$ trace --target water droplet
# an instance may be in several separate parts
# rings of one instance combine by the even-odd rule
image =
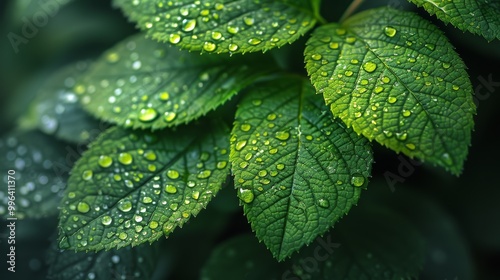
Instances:
[[[237,26],[229,26],[228,25],[227,30],[230,34],[237,34],[239,31],[239,27]]]
[[[244,203],[251,203],[254,199],[254,194],[251,190],[247,189],[241,189],[240,187],[239,191],[238,196]]]
[[[254,38],[252,38],[248,40],[248,43],[252,45],[257,45],[261,43],[261,40]]]
[[[394,27],[388,26],[387,25],[384,29],[384,33],[389,37],[394,37],[396,35],[397,31]]]
[[[411,111],[409,110],[404,110],[403,109],[402,114],[404,117],[409,117],[411,115]]]
[[[312,56],[311,54],[311,58],[314,60],[318,60],[316,61],[321,60],[322,56],[323,55],[317,54],[313,54]]]
[[[77,206],[77,211],[81,213],[86,213],[90,211],[90,205],[85,202],[79,202]]]
[[[154,120],[158,115],[157,111],[155,109],[151,108],[143,108],[145,109],[141,109],[138,117],[140,121],[145,122],[149,122]]]
[[[132,156],[128,153],[120,153],[118,158],[119,162],[125,165],[127,165],[131,164],[133,160]]]
[[[375,86],[374,92],[378,94],[379,93],[380,93],[385,89],[381,86],[377,86],[376,88]]]
[[[448,153],[443,153],[441,157],[443,161],[445,164],[450,166],[453,165],[453,161],[451,157]]]
[[[222,33],[215,31],[213,31],[211,35],[212,39],[216,40],[220,40],[222,37]]]
[[[217,168],[219,169],[223,169],[227,166],[227,162],[225,161],[221,161],[217,163]]]
[[[106,55],[106,60],[111,63],[116,63],[120,58],[119,54],[115,52],[111,52]]]
[[[240,127],[241,130],[245,132],[247,132],[251,129],[251,125],[249,124],[242,124]]]
[[[152,229],[156,229],[158,226],[159,225],[158,222],[154,221],[152,221],[149,223],[149,227]]]
[[[193,31],[196,26],[196,19],[193,19],[189,20],[185,19],[184,21],[183,19],[183,31],[188,32]]]
[[[435,45],[430,43],[427,43],[426,42],[425,47],[432,51],[435,49]]]
[[[231,51],[233,51],[233,52],[238,50],[239,46],[237,44],[231,43],[228,45],[228,49]]]
[[[324,198],[320,199],[317,202],[318,206],[322,207],[323,208],[328,208],[329,206],[329,201],[326,199],[322,199]]]
[[[366,62],[363,66],[363,68],[365,71],[370,73],[375,71],[377,67],[377,64],[376,64],[372,62]]]
[[[205,170],[201,172],[197,175],[197,178],[201,179],[205,179],[211,176],[211,171],[209,170]]]
[[[386,76],[384,76],[381,80],[382,82],[386,84],[390,82],[390,78]]]
[[[149,151],[145,152],[143,156],[147,159],[147,160],[152,161],[156,160],[157,158],[156,154],[152,151]]]
[[[339,43],[335,42],[331,42],[329,45],[329,48],[332,49],[338,49],[339,47]]]
[[[348,70],[346,71],[345,71],[344,75],[345,73],[345,76],[349,77],[353,75],[353,71]]]
[[[178,44],[181,40],[181,36],[178,34],[170,34],[169,38],[169,42],[173,44]]]
[[[442,67],[445,69],[447,69],[451,67],[451,64],[444,62],[443,64],[442,62]]]
[[[352,36],[348,36],[350,37],[346,37],[345,41],[347,42],[345,43],[353,44],[356,40],[356,38]]]
[[[454,85],[453,84],[452,89],[456,91],[460,89],[460,87],[456,85]]]
[[[192,196],[193,199],[198,200],[200,195],[200,192],[198,191],[194,191],[191,196]]]
[[[396,138],[401,141],[403,141],[407,139],[408,134],[405,132],[401,133],[396,133]]]
[[[179,178],[180,175],[178,171],[174,170],[168,170],[167,172],[167,176],[172,179],[176,179]]]
[[[387,99],[388,103],[393,104],[397,101],[397,98],[395,97],[391,97],[393,96],[390,97]]]
[[[277,164],[276,167],[278,170],[283,170],[285,167],[285,165],[283,164]]]
[[[123,201],[120,201],[118,205],[118,209],[123,212],[129,212],[132,208],[132,203],[130,201],[126,200],[121,200]]]
[[[167,122],[169,122],[173,121],[176,117],[176,113],[174,112],[165,112],[164,116],[164,120]]]
[[[250,17],[244,17],[243,20],[246,25],[250,26],[254,24],[255,22],[254,18]]]
[[[356,187],[360,187],[364,185],[365,183],[365,177],[363,175],[359,174],[356,174],[351,177],[351,184]]]
[[[275,133],[275,138],[276,138],[283,141],[287,140],[290,136],[289,132],[285,131],[279,131]]]
[[[98,163],[101,167],[106,168],[112,165],[113,161],[111,157],[105,155],[101,155],[98,160]]]
[[[411,150],[415,150],[416,148],[415,144],[410,143],[408,143],[404,145],[406,146],[406,147]]]
[[[168,193],[173,194],[177,193],[177,189],[174,185],[168,184],[165,187],[165,191]]]
[[[137,215],[135,216],[134,217],[134,221],[136,221],[138,223],[142,222],[143,218],[142,216]]]
[[[245,140],[241,141],[240,141],[236,143],[235,148],[238,152],[239,151],[245,147],[247,143],[247,141]]]
[[[107,216],[103,216],[101,220],[102,224],[105,225],[110,225],[112,222],[112,218],[110,216],[106,215]]]
[[[211,52],[215,50],[217,46],[214,43],[210,42],[205,42],[203,46],[203,49],[208,52]]]
[[[342,28],[337,28],[336,30],[336,34],[340,36],[344,35],[346,34],[346,30]]]
[[[119,239],[124,240],[128,237],[127,233],[123,232],[122,232],[118,235]]]
[[[170,209],[174,211],[176,211],[178,208],[178,204],[177,203],[173,203],[170,205]]]
[[[82,179],[87,181],[92,179],[93,175],[93,174],[92,170],[85,170],[82,174]]]
[[[142,201],[143,203],[148,204],[152,202],[153,201],[151,197],[146,196],[144,197],[143,197]]]

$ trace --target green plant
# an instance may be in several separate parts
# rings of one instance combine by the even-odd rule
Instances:
[[[436,25],[414,12],[383,6],[354,12],[363,1],[354,0],[337,22],[322,18],[322,0],[298,0],[210,1],[114,0],[113,5],[141,30],[103,52],[97,59],[87,62],[78,61],[57,71],[38,94],[30,112],[19,121],[24,130],[14,131],[1,147],[10,148],[33,137],[40,137],[46,141],[63,141],[83,146],[92,140],[83,153],[77,152],[74,165],[68,165],[68,146],[63,150],[41,142],[28,147],[42,152],[39,160],[33,159],[30,166],[41,171],[36,175],[57,187],[57,191],[33,192],[16,211],[27,218],[59,214],[57,247],[66,251],[53,255],[52,277],[66,279],[78,274],[67,263],[89,264],[85,254],[71,251],[94,251],[92,261],[109,259],[115,271],[132,267],[133,277],[151,278],[161,238],[169,236],[204,210],[222,189],[235,189],[245,215],[258,240],[265,244],[275,260],[248,245],[255,237],[244,236],[217,249],[203,271],[204,279],[235,279],[225,273],[233,265],[225,250],[237,249],[231,256],[239,261],[249,258],[253,263],[243,275],[268,279],[313,279],[362,278],[363,273],[378,279],[414,278],[418,275],[424,260],[423,239],[413,225],[379,202],[368,202],[353,209],[372,175],[372,142],[456,175],[461,175],[470,144],[476,110],[471,82],[464,63],[444,34]],[[473,6],[460,2],[411,1],[444,22],[492,41],[500,38],[500,2],[482,0]],[[355,219],[344,218],[338,227],[338,235],[357,239],[355,235],[378,226],[381,233],[362,246],[347,238],[335,245],[325,233],[350,211],[361,213]],[[92,263],[83,277],[107,279],[112,277]],[[383,234],[390,234],[412,251],[408,253],[387,243]],[[149,266],[138,265],[130,254],[145,256]],[[305,73],[292,66],[298,60],[305,63]],[[358,267],[347,267],[345,260],[358,261]],[[373,222],[377,217],[386,217],[391,223]],[[52,162],[49,167],[41,158],[49,155]],[[29,204],[42,201],[37,208]],[[61,202],[54,192],[62,194]]]

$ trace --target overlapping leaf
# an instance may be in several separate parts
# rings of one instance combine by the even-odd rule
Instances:
[[[472,33],[481,35],[489,41],[496,39],[500,39],[500,1],[496,0],[477,0],[473,1],[457,0],[451,1],[419,0],[408,0],[423,8],[432,15],[436,15],[436,17],[446,23],[450,23],[454,26],[464,31],[468,31]]]
[[[125,40],[105,53],[77,82],[74,89],[81,99],[83,106],[96,117],[125,127],[158,129],[189,122],[204,115],[224,103],[240,90],[266,73],[273,70],[273,67],[254,59],[250,56],[232,58],[213,55],[202,55],[178,50],[145,38],[143,34],[137,34]]]
[[[320,96],[314,96],[314,90],[309,82],[295,77],[287,77],[260,84],[251,89],[239,105],[231,137],[231,162],[239,197],[244,206],[244,211],[258,238],[264,242],[278,260],[283,260],[304,245],[309,243],[319,234],[323,233],[345,214],[358,200],[362,187],[366,186],[370,174],[372,159],[371,148],[366,139],[359,136],[339,121],[334,121]]]
[[[4,185],[0,190],[0,216],[20,219],[27,218],[38,218],[51,216],[57,214],[60,200],[72,162],[68,162],[68,152],[71,151],[70,147],[38,131],[26,131],[20,132],[16,131],[5,135],[0,141],[0,169],[3,173],[1,178]],[[8,203],[13,201],[14,205]]]
[[[217,1],[207,0],[187,0],[173,1],[153,0],[139,1],[115,0],[114,4],[122,9],[124,13],[152,38],[163,42],[167,42],[185,49],[205,52],[224,53],[240,53],[260,51],[264,51],[290,43],[296,40],[314,26],[316,21],[314,17],[312,9],[308,0],[282,0],[278,1],[270,0],[221,0]]]
[[[305,52],[306,68],[317,91],[323,95],[332,112],[357,132],[386,146],[393,150],[443,166],[455,174],[460,174],[470,144],[475,108],[472,99],[472,88],[463,62],[445,37],[437,28],[414,13],[398,11],[390,8],[379,8],[363,12],[347,20],[342,24],[330,24],[318,28],[309,40]]]
[[[162,235],[168,236],[175,228],[182,225],[204,208],[221,187],[229,172],[227,130],[222,122],[215,125],[191,126],[176,130],[165,130],[160,133],[139,133],[115,127],[102,134],[76,164],[72,171],[62,203],[60,219],[60,247],[64,249],[89,250],[109,249],[155,241]]]
[[[35,127],[39,129],[43,132],[64,140],[76,143],[88,142],[109,126],[105,122],[100,122],[86,112],[79,103],[78,97],[72,90],[75,83],[75,78],[87,70],[89,62],[85,61],[81,61],[62,68],[46,80],[44,84],[37,93],[35,99],[31,102],[28,113],[21,118],[20,123],[22,127]]]

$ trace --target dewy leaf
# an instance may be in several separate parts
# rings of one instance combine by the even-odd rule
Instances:
[[[264,242],[278,260],[283,260],[304,245],[310,243],[318,234],[322,234],[344,215],[359,198],[362,188],[366,186],[370,175],[372,160],[371,148],[367,140],[345,127],[341,121],[332,120],[322,99],[314,94],[314,90],[308,81],[292,77],[288,77],[260,84],[251,90],[239,104],[231,138],[231,150],[230,159],[236,187],[246,215],[258,238]]]
[[[49,279],[62,280],[115,279],[151,279],[157,264],[163,242],[156,242],[153,244],[143,244],[139,246],[122,248],[118,250],[110,250],[93,253],[89,252],[76,252],[69,250],[61,250],[57,249],[57,243],[55,241],[48,254],[49,272]]]
[[[87,70],[89,62],[85,61],[80,61],[62,68],[47,79],[44,84],[38,91],[35,98],[30,104],[29,113],[23,116],[20,121],[21,127],[36,127],[45,133],[70,142],[79,143],[88,142],[109,126],[103,122],[100,122],[91,116],[83,109],[78,101],[78,97],[72,90],[75,83],[75,78]]]
[[[489,41],[496,39],[500,39],[500,1],[496,0],[478,0],[472,1],[460,0],[446,1],[424,0],[408,0],[418,6],[423,7],[429,14],[434,15],[439,19],[446,23],[450,23],[454,26],[464,31],[468,31],[475,34],[479,34]]]
[[[232,58],[215,55],[202,55],[179,50],[145,38],[143,34],[136,34],[107,51],[76,84],[74,90],[80,96],[83,106],[96,117],[125,127],[158,129],[186,123],[202,116],[221,105],[243,88],[275,68],[250,56]]]
[[[319,27],[308,41],[305,51],[306,68],[317,91],[323,95],[334,116],[341,119],[358,133],[395,151],[440,165],[455,174],[460,174],[470,145],[475,109],[472,99],[472,88],[464,64],[449,42],[437,28],[414,13],[400,11],[389,8],[379,8],[360,13],[350,18],[342,24],[331,24]]]
[[[156,40],[178,46],[184,49],[213,53],[239,53],[263,51],[282,46],[296,40],[314,26],[316,22],[309,0],[217,0],[184,0],[174,1],[152,0],[140,1],[114,0],[114,5],[120,7],[124,13],[152,38]]]
[[[1,178],[4,187],[0,189],[0,217],[22,219],[27,218],[41,218],[56,215],[70,167],[67,162],[67,155],[62,143],[38,131],[17,131],[6,134],[0,141],[0,169],[3,173]],[[10,200],[14,205],[9,204]]]
[[[167,130],[156,133],[140,133],[115,127],[102,134],[91,146],[73,168],[63,200],[60,218],[60,247],[64,249],[89,250],[109,249],[155,241],[162,235],[168,236],[177,226],[181,227],[192,216],[196,216],[216,194],[229,175],[228,154],[229,145],[228,132],[224,124],[220,121],[217,125],[189,126],[175,131]]]

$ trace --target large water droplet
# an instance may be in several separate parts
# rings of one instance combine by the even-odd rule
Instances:
[[[366,180],[364,176],[360,174],[356,174],[351,177],[351,184],[356,187],[360,187],[364,185]]]
[[[112,222],[112,218],[110,216],[106,215],[107,216],[103,216],[101,220],[102,224],[105,225],[110,225]]]
[[[251,190],[247,189],[241,189],[240,187],[238,195],[241,200],[245,203],[251,203],[254,199],[254,194]]]
[[[132,208],[132,203],[130,201],[126,200],[122,201],[120,201],[118,205],[118,209],[123,212],[129,212]]]
[[[158,115],[157,111],[155,109],[151,108],[143,108],[145,109],[141,109],[138,117],[140,121],[145,122],[149,122],[154,120]]]
[[[317,202],[318,206],[322,207],[323,208],[328,208],[329,206],[329,201],[326,199],[321,198],[321,200],[320,198]]]
[[[179,178],[180,175],[178,171],[174,170],[168,170],[167,172],[167,176],[172,179],[176,179]]]
[[[82,174],[82,179],[87,181],[92,179],[93,175],[93,174],[92,170],[85,170]]]
[[[363,66],[363,68],[365,71],[370,73],[376,70],[377,66],[378,65],[372,62],[366,62]]]
[[[86,213],[90,211],[90,205],[85,202],[79,202],[77,206],[77,211],[81,213]]]
[[[388,26],[387,25],[384,29],[384,33],[389,37],[394,37],[396,35],[397,31],[394,27]]]
[[[189,20],[185,19],[184,21],[183,19],[183,31],[188,32],[193,31],[196,26],[196,19],[193,19]]]
[[[131,164],[133,160],[132,156],[128,153],[120,153],[118,159],[119,162],[125,165],[127,165]]]
[[[240,141],[236,143],[235,148],[238,152],[239,151],[245,147],[247,143],[247,141],[245,140],[241,141]]]
[[[98,163],[101,167],[106,168],[112,165],[113,161],[111,157],[105,155],[101,155],[98,160]]]
[[[181,40],[181,36],[178,34],[170,34],[169,38],[169,42],[173,44],[178,44]]]
[[[287,140],[290,136],[290,133],[286,131],[279,131],[275,133],[275,138],[276,138],[283,141]]]
[[[165,187],[165,191],[168,193],[173,194],[177,193],[177,189],[174,185],[168,184]]]

